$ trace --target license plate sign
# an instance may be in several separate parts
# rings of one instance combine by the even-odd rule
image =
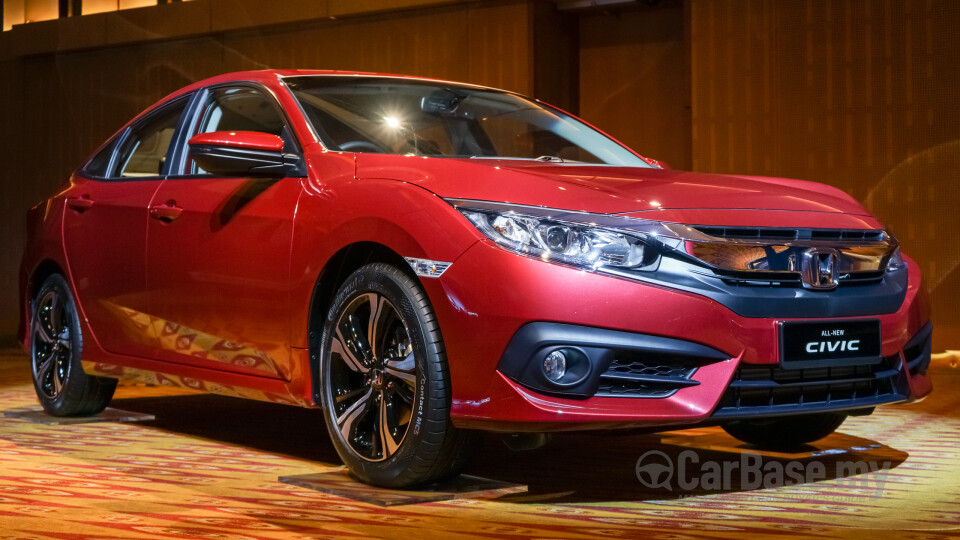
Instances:
[[[780,322],[780,363],[785,368],[829,367],[878,363],[881,359],[881,341],[880,324],[878,320],[859,320],[855,321],[826,321]]]

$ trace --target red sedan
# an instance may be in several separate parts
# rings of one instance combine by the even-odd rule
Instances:
[[[264,71],[223,75],[179,90],[132,120],[87,159],[61,191],[29,211],[29,240],[21,268],[22,342],[31,355],[36,392],[47,413],[66,416],[97,413],[107,405],[120,378],[322,409],[330,436],[344,462],[364,481],[393,487],[427,483],[462,470],[481,430],[523,434],[568,430],[718,424],[746,442],[780,448],[816,440],[834,431],[848,415],[868,414],[878,405],[911,401],[929,394],[930,322],[918,265],[900,253],[896,239],[857,202],[839,189],[804,181],[671,171],[563,111],[513,93],[452,82],[370,74],[311,71]]]

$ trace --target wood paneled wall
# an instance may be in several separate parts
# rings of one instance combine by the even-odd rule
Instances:
[[[26,183],[22,172],[23,160],[12,151],[23,151],[23,146],[20,142],[23,137],[22,130],[24,113],[23,108],[23,85],[14,83],[23,79],[23,68],[19,60],[0,63],[0,113],[3,117],[0,126],[0,160],[2,166],[0,173],[0,241],[4,242],[0,250],[0,341],[12,341],[9,336],[13,335],[16,327],[16,314],[15,293],[17,286],[17,269],[22,251],[26,209],[40,198],[33,195],[34,190],[30,184]]]
[[[438,8],[428,11],[376,17],[348,24],[332,21],[294,27],[238,33],[222,38],[226,71],[272,67],[290,67],[357,70],[421,75],[493,85],[528,93],[532,91],[532,55],[526,42],[531,36],[529,12],[524,2]]]
[[[685,39],[684,3],[680,0],[664,0],[655,6],[631,10],[590,12],[580,17],[580,111],[583,117],[639,152],[664,161],[676,169],[689,170],[692,164],[691,143],[689,65]]]

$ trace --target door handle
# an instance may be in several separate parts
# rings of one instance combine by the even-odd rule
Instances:
[[[171,200],[162,205],[152,206],[149,209],[151,217],[166,223],[169,223],[181,216],[183,209],[177,206],[175,201]]]
[[[89,209],[93,206],[94,202],[87,194],[77,197],[71,197],[66,199],[66,203],[70,208],[79,213],[82,213]]]

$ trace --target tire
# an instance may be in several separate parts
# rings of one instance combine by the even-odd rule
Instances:
[[[820,413],[816,414],[766,419],[742,420],[731,422],[722,426],[725,431],[739,440],[752,444],[761,448],[778,449],[786,449],[795,448],[823,438],[834,432],[846,420],[846,415],[838,413]]]
[[[32,304],[30,339],[30,353],[32,377],[36,393],[43,408],[48,414],[59,417],[92,415],[103,411],[111,400],[118,380],[87,375],[82,369],[81,362],[83,343],[79,317],[74,299],[66,280],[58,274],[53,274],[44,281]]]
[[[321,340],[320,371],[321,399],[329,435],[340,457],[354,475],[365,483],[392,488],[410,487],[439,481],[459,474],[468,462],[478,443],[476,433],[455,429],[449,418],[451,390],[443,340],[429,300],[417,281],[394,266],[376,263],[364,266],[349,276],[340,288],[326,317]]]

